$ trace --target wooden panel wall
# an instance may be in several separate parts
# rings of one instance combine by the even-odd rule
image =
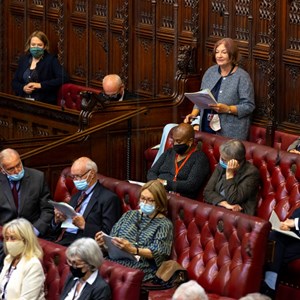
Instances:
[[[241,66],[249,72],[255,87],[256,108],[253,120],[256,124],[267,126],[269,135],[277,128],[294,133],[300,133],[300,0],[283,1],[269,0],[160,0],[18,0],[0,1],[1,30],[0,45],[0,90],[11,94],[11,80],[19,57],[22,53],[27,36],[36,29],[45,31],[51,41],[51,52],[57,53],[71,77],[72,82],[101,88],[102,78],[108,73],[119,73],[130,90],[151,98],[136,102],[136,106],[145,105],[150,108],[149,114],[133,123],[133,160],[141,167],[143,149],[159,142],[162,127],[169,122],[180,122],[183,115],[191,109],[191,103],[182,97],[184,90],[194,90],[198,88],[204,71],[212,64],[212,51],[214,43],[222,37],[231,37],[237,41],[241,54]],[[100,152],[106,138],[105,154],[112,153],[116,148],[124,152],[127,128],[125,123],[124,128],[113,128],[96,149]],[[121,164],[122,156],[120,162],[103,160],[110,172]],[[142,175],[140,169],[136,173],[135,179],[141,179]],[[162,100],[153,106],[153,99],[158,97]],[[192,77],[194,81],[191,85],[184,79]]]

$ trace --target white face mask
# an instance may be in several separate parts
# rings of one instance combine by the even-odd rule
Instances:
[[[25,247],[25,245],[23,241],[22,240],[18,240],[16,241],[7,241],[6,243],[6,247],[8,252],[11,256],[15,257],[21,254],[23,251]]]

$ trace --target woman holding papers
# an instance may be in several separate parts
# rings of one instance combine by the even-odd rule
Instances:
[[[60,299],[63,300],[107,300],[111,299],[111,292],[109,286],[101,276],[98,270],[103,262],[103,256],[101,251],[94,239],[90,238],[79,238],[70,245],[66,251],[67,261],[70,268],[70,274],[65,283]]]
[[[208,69],[204,74],[201,85],[201,89],[208,89],[212,94],[218,103],[209,105],[207,109],[201,109],[195,105],[192,112],[186,116],[184,122],[188,123],[200,114],[201,119],[200,126],[200,130],[207,132],[242,140],[246,140],[248,136],[252,112],[255,108],[253,84],[248,73],[238,66],[239,53],[238,48],[234,41],[228,37],[220,40],[215,44],[213,52],[213,60],[216,64]]]
[[[275,293],[277,282],[279,272],[283,265],[288,263],[296,259],[300,258],[300,224],[299,220],[300,216],[300,207],[294,211],[292,215],[284,221],[280,223],[280,230],[288,232],[292,232],[296,234],[295,237],[290,236],[283,233],[275,230],[271,231],[269,239],[275,241],[274,255],[272,263],[267,266],[264,280],[261,288],[261,292],[269,296],[273,299],[275,299]]]
[[[144,273],[144,281],[151,280],[154,276],[161,263],[170,257],[173,237],[173,227],[171,221],[166,217],[167,209],[167,195],[163,185],[157,180],[148,181],[141,189],[140,196],[140,210],[131,210],[125,213],[121,218],[114,226],[110,234],[112,238],[112,242],[115,246],[132,255],[135,259],[124,258],[114,259],[117,263],[130,267],[142,269]],[[102,232],[98,232],[95,237],[98,244],[102,249],[105,249],[105,244]]]

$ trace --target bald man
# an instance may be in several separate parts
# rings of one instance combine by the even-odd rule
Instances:
[[[110,74],[105,76],[102,83],[103,89],[103,93],[100,94],[101,98],[102,97],[107,101],[121,101],[124,99],[125,91],[125,87],[119,75],[115,74]]]
[[[53,216],[53,207],[48,202],[50,200],[50,194],[49,189],[44,180],[44,174],[40,171],[30,168],[23,167],[19,154],[16,150],[8,148],[0,152],[0,167],[1,171],[0,178],[0,225],[2,226],[13,219],[23,217],[33,224],[36,235],[43,236],[49,228],[49,225]]]
[[[205,154],[201,151],[197,149],[194,143],[194,129],[192,125],[184,123],[181,123],[173,129],[173,140],[174,144],[173,147],[165,151],[154,164],[148,172],[147,176],[147,180],[159,179],[165,187],[167,191],[177,193],[183,196],[195,199],[197,198],[200,188],[205,182],[209,173],[209,163]]]

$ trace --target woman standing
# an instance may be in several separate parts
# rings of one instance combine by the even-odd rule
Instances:
[[[7,255],[4,261],[4,266],[0,275],[0,281],[1,299],[7,300],[16,299],[41,300],[45,299],[44,292],[44,284],[45,278],[42,266],[40,260],[42,257],[42,250],[34,233],[31,223],[25,219],[20,218],[12,221],[4,225],[3,230],[4,246],[4,250]]]
[[[57,93],[61,85],[65,83],[69,80],[65,71],[59,62],[56,56],[49,54],[49,41],[45,33],[39,31],[35,31],[29,37],[25,45],[25,55],[20,58],[18,66],[12,82],[12,86],[17,96],[19,96],[51,104],[57,104]]]
[[[239,54],[238,48],[235,42],[229,38],[225,38],[220,40],[215,44],[213,52],[213,60],[216,64],[208,69],[204,74],[201,85],[201,89],[209,89],[219,104],[210,105],[210,109],[201,110],[195,105],[192,112],[186,116],[184,122],[188,123],[200,114],[200,130],[206,132],[212,133],[236,139],[247,140],[251,121],[251,115],[255,108],[253,84],[248,73],[238,66]],[[219,120],[220,128],[216,124]],[[214,126],[212,126],[212,120],[213,118]]]

